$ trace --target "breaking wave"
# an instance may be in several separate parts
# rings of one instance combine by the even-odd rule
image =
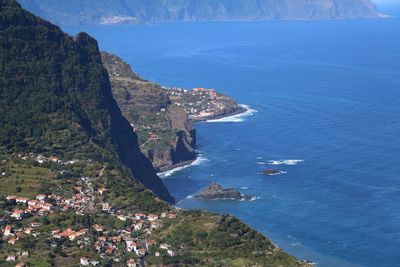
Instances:
[[[273,165],[296,165],[300,163],[302,163],[305,161],[303,160],[295,159],[291,159],[289,160],[270,160],[268,163],[268,164]]]
[[[175,173],[192,166],[197,166],[209,160],[201,155],[203,154],[199,154],[197,158],[192,163],[187,165],[174,168],[173,169],[158,173],[156,174],[161,178],[165,178],[170,176],[174,174]]]
[[[238,105],[247,110],[245,112],[237,114],[230,116],[225,117],[218,119],[212,119],[205,121],[210,123],[223,122],[240,122],[244,121],[244,118],[249,116],[253,116],[257,111],[258,110],[251,109],[248,105],[240,104],[241,105]]]

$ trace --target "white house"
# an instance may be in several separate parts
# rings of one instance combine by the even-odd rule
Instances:
[[[84,266],[88,266],[90,263],[89,259],[87,258],[82,257],[81,259],[80,257],[80,264]]]
[[[14,255],[8,255],[6,259],[7,262],[14,261],[16,261],[17,257]]]

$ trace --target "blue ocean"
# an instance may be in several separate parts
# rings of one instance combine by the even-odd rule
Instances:
[[[132,26],[69,28],[68,32],[87,31],[98,39],[101,49],[117,54],[130,63],[134,70],[146,78],[167,86],[214,88],[249,106],[251,110],[246,116],[235,117],[216,122],[197,123],[199,158],[192,166],[165,174],[164,181],[180,207],[205,209],[215,212],[233,214],[248,224],[267,235],[277,245],[299,258],[314,261],[320,266],[400,266],[400,18],[392,19],[306,22],[264,22],[190,23]],[[197,200],[190,197],[214,180],[226,187],[235,187],[245,194],[256,196],[255,201],[211,201]],[[271,168],[287,172],[276,176],[261,176],[258,171]],[[400,15],[400,9],[393,5],[385,11]]]

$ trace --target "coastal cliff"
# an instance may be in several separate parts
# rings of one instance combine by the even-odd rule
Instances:
[[[113,1],[103,0],[91,0],[87,1],[75,0],[20,0],[19,2],[27,9],[59,25],[83,25],[106,24],[126,24],[171,22],[210,21],[267,20],[308,20],[331,19],[374,18],[382,16],[371,0],[238,0],[234,1],[228,0],[184,0],[180,1],[168,0],[117,0]]]
[[[151,190],[162,199],[169,202],[175,202],[156,173],[150,162],[140,151],[137,137],[124,117],[112,95],[111,88],[107,73],[102,63],[96,40],[83,32],[72,38],[62,32],[59,28],[24,11],[16,3],[13,8],[2,7],[0,50],[1,75],[0,86],[0,151],[7,153],[33,152],[54,154],[67,158],[102,160],[110,162],[121,161],[132,174],[135,179]],[[14,48],[13,52],[8,51],[9,46]]]
[[[164,201],[174,201],[156,174],[150,162],[140,151],[136,135],[113,98],[107,70],[103,67],[96,40],[83,32],[72,38],[57,27],[27,12],[15,0],[0,0],[0,223],[0,266],[135,266],[139,264],[145,266],[309,266],[280,249],[263,235],[231,216],[214,214],[203,211],[186,211],[173,207]]]
[[[158,171],[162,171],[173,168],[174,166],[186,163],[192,161],[196,158],[195,148],[196,138],[196,132],[189,121],[188,115],[183,108],[173,105],[166,90],[157,84],[145,80],[131,70],[130,66],[117,56],[104,52],[102,52],[102,60],[104,65],[108,71],[111,82],[113,95],[117,102],[123,114],[128,120],[139,138],[139,144],[142,152],[152,161],[154,168]]]
[[[133,130],[138,136],[139,145],[142,152],[152,162],[155,169],[160,172],[191,163],[196,157],[196,131],[192,124],[198,122],[219,118],[245,112],[245,108],[238,104],[235,100],[212,89],[196,88],[190,90],[179,88],[167,88],[150,81],[145,80],[135,73],[127,63],[117,56],[106,52],[102,52],[102,61],[109,74],[113,95],[123,114],[129,121]]]

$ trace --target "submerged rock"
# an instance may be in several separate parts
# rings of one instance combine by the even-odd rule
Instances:
[[[202,190],[196,195],[193,197],[195,198],[212,200],[221,199],[242,200],[250,200],[254,199],[254,197],[242,194],[236,189],[232,188],[225,189],[220,185],[214,182]]]

